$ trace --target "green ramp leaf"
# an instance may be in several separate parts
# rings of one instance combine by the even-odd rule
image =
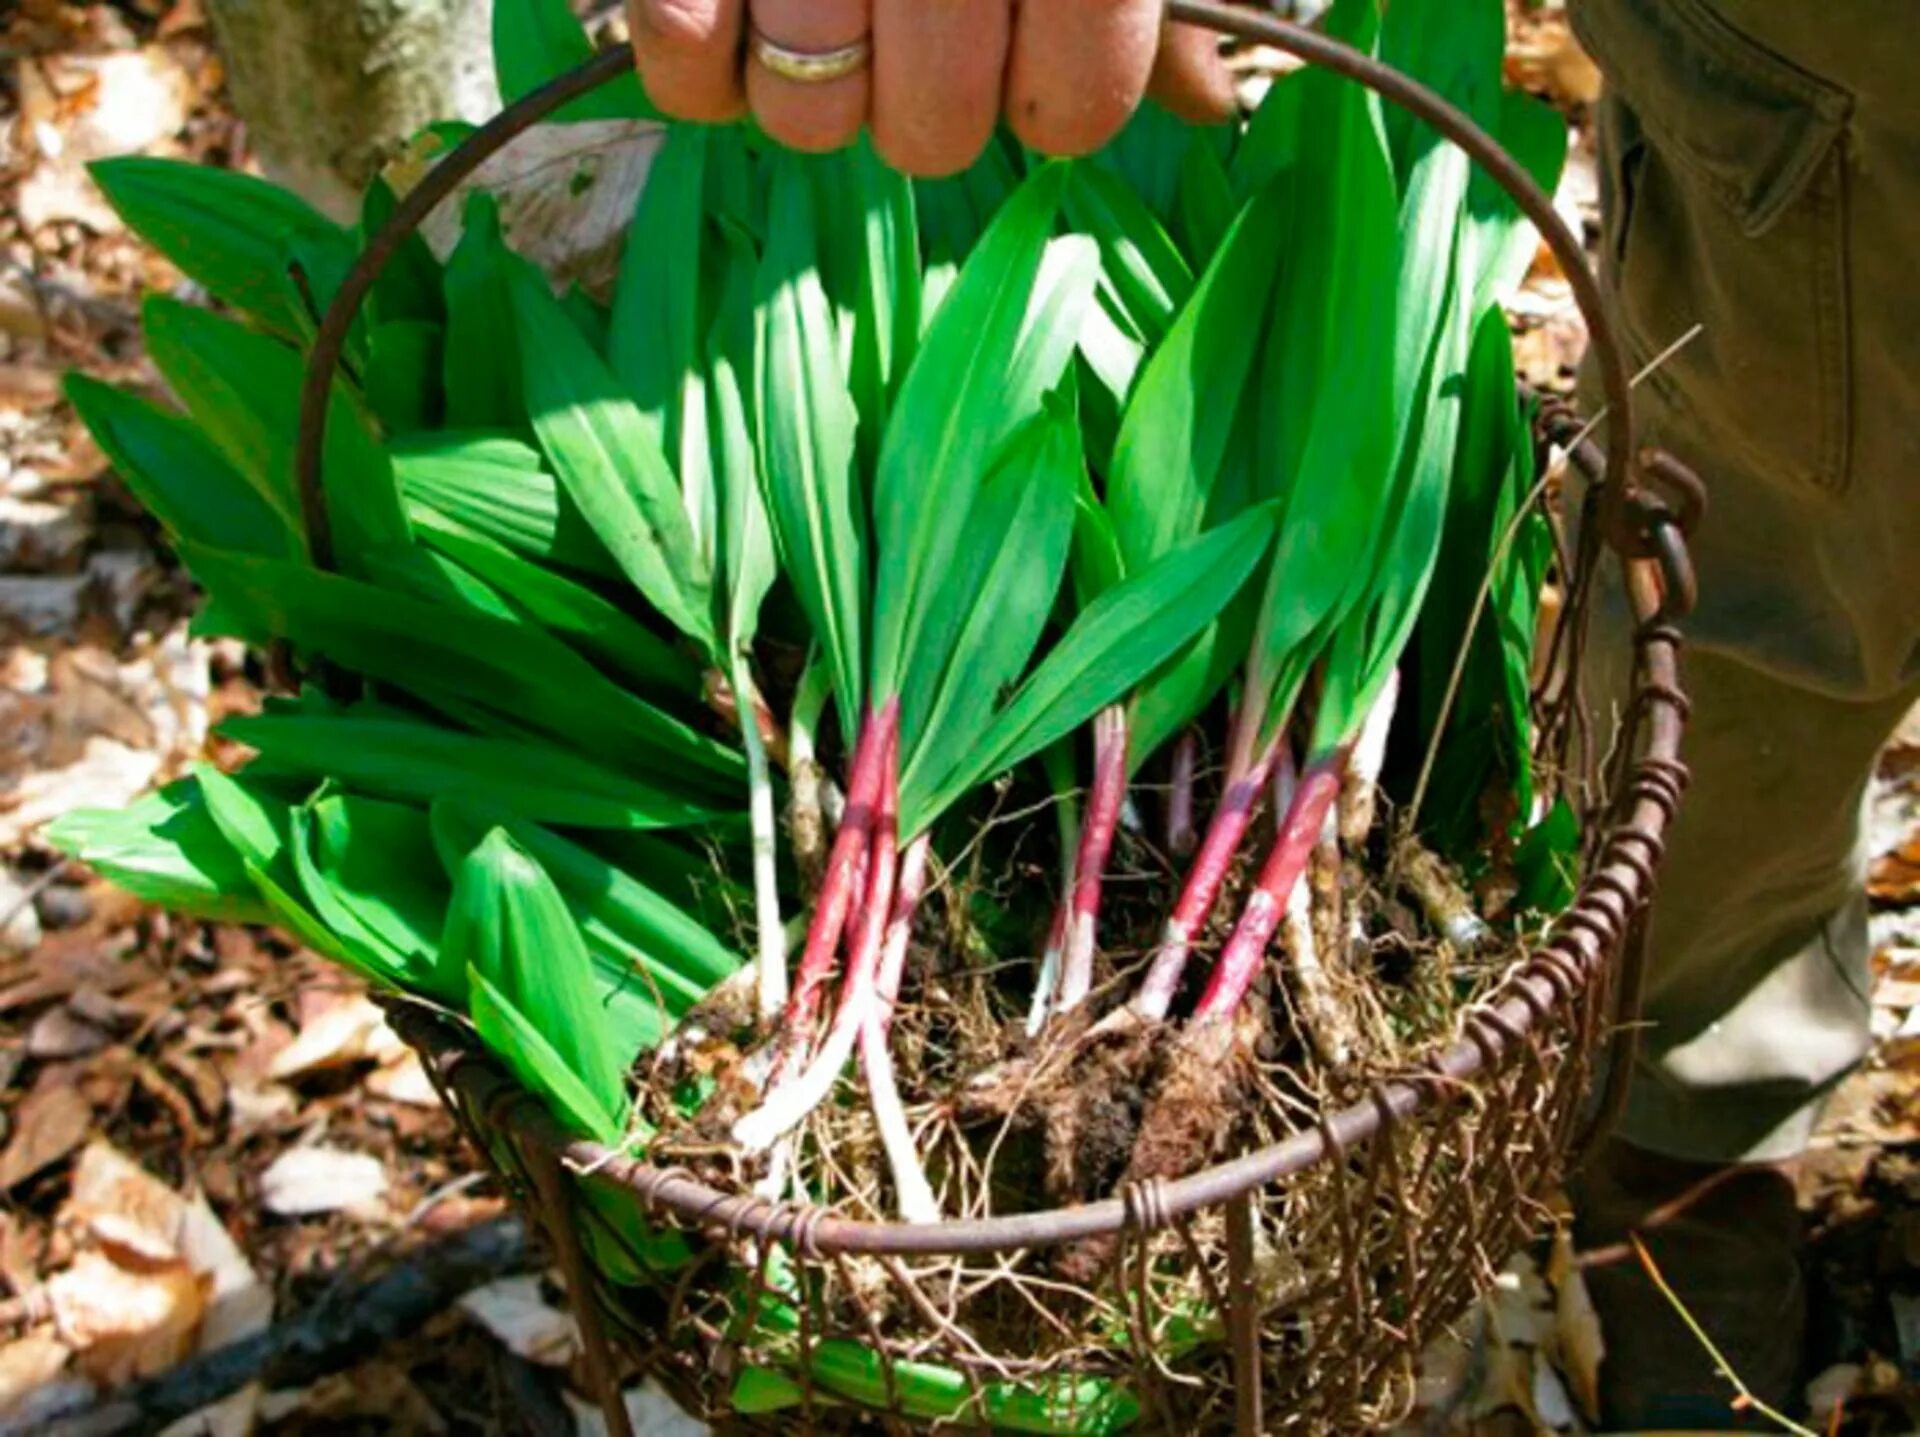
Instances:
[[[85,375],[73,372],[65,381],[66,395],[100,447],[143,504],[177,539],[272,558],[288,558],[294,554],[295,535],[281,515],[235,470],[190,420]]]
[[[1043,396],[1057,384],[1072,354],[1098,277],[1098,252],[1081,236],[1048,243],[1071,171],[1066,164],[1048,164],[1037,171],[1009,199],[967,260],[931,324],[904,380],[883,441],[873,490],[877,563],[871,680],[876,697],[897,695],[907,663],[919,643],[941,644],[952,617],[937,613],[934,602],[988,464],[1008,435],[1040,409]]]
[[[534,743],[468,734],[428,723],[351,714],[334,717],[268,713],[227,719],[220,732],[260,750],[262,769],[333,778],[373,794],[423,803],[443,794],[475,803],[491,803],[534,820],[576,827],[648,829],[702,825],[722,815],[709,804],[618,773],[564,750]]]
[[[1233,599],[1273,543],[1274,509],[1265,503],[1171,551],[1142,572],[1105,593],[1081,613],[1057,645],[1024,682],[956,772],[947,776],[922,806],[915,825],[922,829],[962,793],[1015,765],[1087,722],[1099,709],[1123,696],[1188,642]]]
[[[712,623],[710,570],[700,555],[675,476],[648,424],[604,362],[579,333],[536,269],[517,265],[510,286],[521,350],[523,391],[535,433],[557,477],[627,577],[668,622],[712,652],[719,647]]]
[[[493,0],[492,47],[495,76],[502,101],[510,103],[593,58],[594,44],[566,0]],[[647,98],[636,73],[630,71],[569,102],[551,117],[551,122],[659,118],[659,114]]]
[[[548,1098],[573,1124],[600,1141],[618,1140],[627,1106],[625,1072],[632,1051],[608,1024],[586,945],[560,893],[544,870],[502,831],[495,828],[467,854],[457,873],[440,948],[440,962],[470,974],[476,1027],[524,1081]]]
[[[287,269],[296,252],[325,254],[329,273],[345,272],[354,259],[356,247],[352,234],[287,190],[251,176],[206,165],[141,156],[126,156],[93,162],[88,172],[127,225],[216,298],[249,314],[283,335],[303,334],[314,322]]]
[[[755,393],[759,420],[759,470],[765,505],[784,572],[833,670],[841,723],[850,732],[859,719],[864,685],[866,642],[863,624],[868,580],[867,539],[855,466],[857,411],[837,357],[834,319],[820,275],[813,188],[799,157],[774,156],[769,236],[756,285]]]
[[[240,856],[211,817],[198,781],[190,777],[148,794],[119,810],[82,809],[68,812],[50,823],[42,834],[53,847],[89,865],[118,886],[142,900],[199,917],[227,922],[270,922],[270,910],[257,891]]]

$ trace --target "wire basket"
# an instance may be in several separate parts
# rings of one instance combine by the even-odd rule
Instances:
[[[1455,142],[1514,198],[1557,256],[1589,327],[1606,404],[1604,453],[1567,409],[1545,406],[1540,439],[1564,447],[1588,484],[1549,665],[1579,676],[1602,548],[1618,555],[1635,618],[1633,696],[1611,745],[1597,745],[1576,676],[1542,704],[1541,731],[1584,765],[1591,793],[1579,896],[1548,933],[1461,1022],[1459,1039],[1414,1069],[1373,1082],[1357,1102],[1325,1108],[1282,1140],[1174,1181],[1133,1184],[1114,1198],[1060,1209],[926,1225],[861,1221],[824,1209],[775,1204],[573,1138],[454,1021],[420,1004],[391,999],[394,1026],[416,1050],[469,1138],[549,1235],[580,1319],[585,1359],[613,1433],[631,1432],[618,1391],[629,1373],[647,1372],[689,1409],[733,1430],[874,1430],[939,1425],[1046,1431],[1357,1431],[1390,1421],[1409,1405],[1421,1345],[1458,1316],[1541,1221],[1543,1197],[1613,1118],[1632,1065],[1646,903],[1687,775],[1678,755],[1687,702],[1678,685],[1676,627],[1694,598],[1685,537],[1700,512],[1698,484],[1667,454],[1634,450],[1629,373],[1580,244],[1521,166],[1462,114],[1417,82],[1319,33],[1261,13],[1184,0],[1170,16],[1290,52],[1379,92]],[[324,317],[310,355],[297,450],[299,491],[316,566],[332,565],[319,442],[327,397],[356,310],[400,244],[473,169],[532,124],[631,66],[626,48],[611,49],[513,104],[442,159],[373,236]],[[1091,1238],[1119,1245],[1106,1289],[1071,1299],[1098,1303],[1110,1340],[1046,1350],[995,1343],[1007,1307],[1059,1301],[1045,1277],[1048,1251]],[[901,1396],[905,1374],[946,1385],[943,1403]]]

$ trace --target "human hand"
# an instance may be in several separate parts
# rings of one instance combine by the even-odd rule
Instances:
[[[1082,154],[1098,148],[1120,128],[1146,93],[1190,120],[1222,119],[1233,109],[1233,88],[1210,31],[1162,22],[1163,0],[627,0],[639,67],[651,100],[670,116],[714,123],[752,112],[771,137],[798,150],[822,151],[841,147],[867,125],[882,157],[906,172],[927,176],[955,173],[977,158],[1003,110],[1013,131],[1028,146],[1049,154]],[[811,56],[832,78],[793,78]]]

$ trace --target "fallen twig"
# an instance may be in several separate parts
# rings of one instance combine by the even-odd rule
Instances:
[[[340,1292],[305,1311],[249,1337],[200,1356],[156,1376],[111,1392],[77,1411],[19,1413],[0,1421],[0,1437],[116,1437],[120,1434],[156,1432],[256,1380],[275,1388],[302,1386],[342,1369],[411,1333],[472,1288],[525,1265],[530,1251],[526,1229],[518,1218],[500,1218],[466,1229],[426,1247],[375,1279]]]

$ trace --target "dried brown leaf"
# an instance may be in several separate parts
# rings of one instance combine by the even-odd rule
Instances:
[[[47,1289],[58,1334],[76,1350],[78,1366],[98,1382],[115,1385],[171,1368],[193,1351],[212,1282],[179,1264],[148,1272],[131,1271],[98,1252],[83,1252],[70,1268],[49,1280]]]
[[[0,1192],[7,1192],[26,1179],[68,1156],[86,1140],[93,1120],[93,1107],[77,1089],[67,1083],[40,1083],[15,1108],[13,1134],[4,1151],[0,1151]]]

